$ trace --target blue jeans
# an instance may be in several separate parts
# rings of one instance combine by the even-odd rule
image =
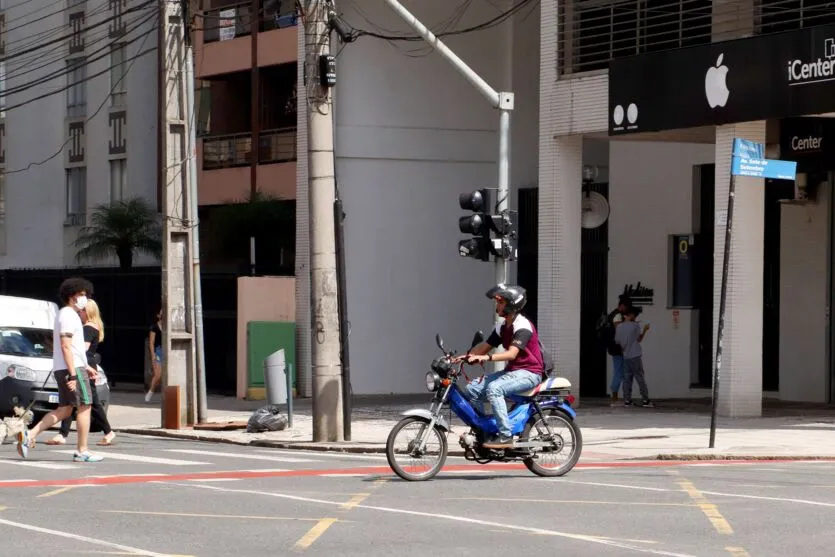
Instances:
[[[512,433],[509,422],[506,403],[504,396],[525,391],[533,388],[541,382],[542,375],[533,373],[526,370],[514,370],[512,371],[500,371],[471,381],[466,387],[466,394],[476,410],[483,414],[483,399],[490,401],[497,424],[499,432],[502,436],[511,437]]]
[[[622,355],[612,355],[613,371],[613,376],[611,386],[611,394],[613,395],[617,394],[620,389],[624,374],[624,359]]]

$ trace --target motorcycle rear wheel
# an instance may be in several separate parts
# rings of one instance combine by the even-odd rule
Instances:
[[[386,454],[389,465],[396,474],[401,478],[408,481],[424,481],[433,478],[442,468],[446,460],[448,449],[446,434],[437,424],[431,431],[427,431],[429,421],[424,418],[416,417],[407,417],[396,424],[389,434],[386,445]],[[413,445],[427,436],[426,441],[426,449],[437,440],[438,446],[438,454],[434,463],[425,472],[417,473],[407,470],[408,466],[404,467],[397,459],[397,454],[404,454],[408,457],[417,458],[421,457],[413,449]],[[418,432],[415,438],[407,442],[406,451],[398,453],[396,443],[398,436],[403,430],[412,425],[418,426]]]
[[[561,476],[569,472],[578,463],[582,450],[582,435],[579,427],[574,420],[562,412],[553,409],[543,411],[549,427],[554,435],[558,435],[557,428],[567,426],[572,438],[572,444],[571,451],[566,462],[555,468],[550,468],[542,465],[537,458],[526,458],[523,462],[530,471],[539,476],[546,477],[554,477]],[[541,433],[534,427],[539,424],[542,431],[541,435],[547,434],[543,423],[543,417],[534,414],[529,420],[525,427],[521,439],[534,440],[538,438]],[[554,453],[544,453],[540,452],[538,456],[542,457]],[[558,454],[565,450],[563,445]],[[530,437],[533,429],[533,439]]]

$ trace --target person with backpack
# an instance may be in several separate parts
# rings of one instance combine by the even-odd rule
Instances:
[[[624,374],[624,366],[623,349],[615,341],[615,329],[619,324],[623,322],[627,309],[631,306],[631,300],[629,296],[625,294],[620,294],[618,302],[618,306],[607,315],[601,317],[601,321],[598,326],[598,336],[602,341],[608,353],[612,358],[613,370],[613,375],[610,388],[612,405],[618,402],[618,393],[622,385]]]

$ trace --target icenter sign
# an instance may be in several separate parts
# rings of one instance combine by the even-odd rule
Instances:
[[[819,58],[815,61],[806,63],[801,60],[793,60],[788,63],[788,79],[790,83],[795,85],[807,82],[835,79],[835,60],[831,59],[825,60]]]
[[[823,139],[822,137],[811,137],[813,136],[802,138],[794,135],[791,139],[791,150],[797,152],[819,151],[822,147]]]

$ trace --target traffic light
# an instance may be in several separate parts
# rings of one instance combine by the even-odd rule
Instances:
[[[486,187],[472,192],[459,194],[459,205],[461,209],[474,212],[470,215],[459,217],[459,230],[463,233],[472,235],[475,237],[459,241],[459,254],[463,257],[471,257],[483,261],[489,261],[492,248],[490,233],[491,227],[491,220],[489,212],[491,199],[491,193]]]

